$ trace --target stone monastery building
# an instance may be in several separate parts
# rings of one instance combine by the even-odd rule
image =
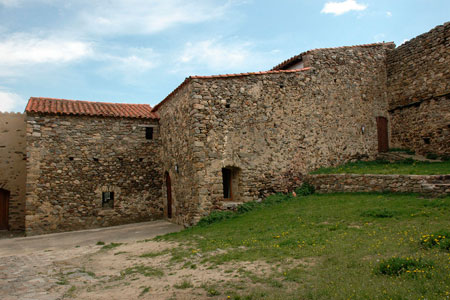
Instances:
[[[191,76],[152,109],[149,105],[105,103],[31,97],[24,114],[0,114],[0,229],[25,230],[27,235],[89,228],[164,218],[189,227],[212,210],[234,203],[260,199],[271,193],[290,190],[299,185],[307,172],[320,167],[333,166],[357,159],[370,159],[391,147],[412,149],[419,153],[450,154],[450,21],[396,48],[393,43],[386,43],[311,50],[290,58],[268,71],[263,72],[209,76]]]

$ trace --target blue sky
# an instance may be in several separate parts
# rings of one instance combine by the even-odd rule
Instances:
[[[206,75],[267,70],[285,59],[309,49],[390,41],[394,41],[397,45],[450,20],[450,0],[221,0],[0,0],[0,111],[23,111],[29,97],[34,96],[95,101],[157,104],[189,75]]]

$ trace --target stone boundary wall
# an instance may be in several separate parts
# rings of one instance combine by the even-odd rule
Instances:
[[[445,96],[433,98],[422,102],[418,105],[414,105],[400,109],[394,110],[390,112],[391,128],[391,147],[396,148],[411,149],[420,154],[434,153],[443,156],[450,156],[450,94]]]
[[[25,222],[25,196],[26,174],[26,130],[25,115],[17,113],[0,113],[0,188],[10,191],[9,208],[9,229],[15,231],[24,230]]]
[[[387,80],[389,107],[390,110],[434,97],[446,94],[450,92],[450,50],[450,21],[444,24],[436,27],[430,31],[414,38],[393,50],[388,52],[387,59]]]
[[[387,191],[392,192],[409,192],[425,194],[429,194],[435,196],[444,196],[450,194],[450,175],[389,175],[367,174],[317,174],[315,175],[309,175],[305,176],[304,180],[313,185],[318,193],[349,192],[383,192]]]
[[[447,157],[450,153],[450,66],[450,21],[409,41],[388,53],[387,58],[387,85],[391,130],[391,148],[407,148],[415,151],[420,154],[433,153]]]

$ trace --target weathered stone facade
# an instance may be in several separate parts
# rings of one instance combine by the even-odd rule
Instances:
[[[0,113],[0,188],[10,192],[8,218],[9,229],[13,231],[25,230],[25,192],[26,170],[26,137],[25,114],[4,113]]]
[[[449,99],[450,91],[450,22],[433,29],[429,32],[421,35],[411,40],[389,52],[387,60],[387,81],[390,117],[391,117],[391,143],[393,147],[412,149],[421,154],[432,153],[443,155],[450,155],[450,103]]]
[[[27,177],[25,205],[14,204],[11,224],[32,234],[106,226],[166,217],[189,227],[213,209],[262,198],[271,193],[288,191],[304,182],[308,172],[320,167],[334,166],[351,160],[375,158],[379,151],[387,151],[389,136],[392,147],[408,148],[425,153],[450,154],[449,56],[449,22],[395,49],[394,43],[386,43],[311,50],[284,61],[270,71],[253,73],[189,77],[163,101],[152,109],[147,105],[114,104],[42,98],[28,105],[26,111]],[[432,185],[442,193],[448,193],[447,187],[434,183],[435,177],[376,176],[358,177],[347,175],[342,185],[333,177],[315,177],[320,190],[376,191],[388,189],[394,191],[425,191]],[[2,174],[0,184],[15,176]],[[153,128],[151,140],[145,139],[149,127]],[[23,147],[13,154],[19,159]],[[8,145],[8,151],[16,151],[13,146]]]
[[[257,199],[276,191],[285,191],[298,184],[302,175],[315,168],[334,165],[353,159],[374,157],[377,152],[376,116],[387,116],[385,53],[391,44],[318,50],[308,54],[308,60],[305,64],[309,69],[285,71],[274,71],[262,73],[212,77],[191,77],[159,108],[163,147],[163,162],[173,162],[165,168],[170,171],[177,162],[180,166],[181,182],[173,182],[174,190],[180,190],[174,200],[178,215],[191,216],[193,211],[197,213],[194,218],[183,222],[188,224],[221,204],[224,200],[222,168],[235,170],[233,201],[239,202]]]
[[[315,175],[309,175],[304,179],[314,186],[317,192],[322,193],[345,192],[390,192],[413,193],[419,193],[434,196],[442,196],[450,194],[450,175],[385,175],[363,174],[319,174]]]
[[[32,234],[71,230],[120,224],[162,218],[163,208],[160,201],[162,180],[159,153],[161,145],[159,137],[157,120],[85,116],[49,115],[27,113],[27,148],[28,152],[27,169],[26,228],[27,234]],[[114,208],[102,207],[103,192],[114,192]],[[153,140],[147,140],[145,126],[155,126]]]

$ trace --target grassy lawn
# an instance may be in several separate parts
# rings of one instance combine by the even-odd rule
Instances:
[[[448,237],[442,237],[444,231],[450,232],[450,197],[435,199],[426,199],[413,194],[330,194],[291,198],[281,195],[270,196],[280,198],[281,203],[256,209],[210,225],[193,227],[181,232],[158,237],[158,240],[176,241],[186,245],[185,249],[172,250],[173,259],[184,262],[187,269],[199,264],[213,268],[234,263],[248,262],[269,264],[271,271],[263,273],[241,269],[236,282],[224,282],[208,288],[212,290],[210,296],[215,299],[434,299],[450,299],[450,245]]]
[[[412,174],[423,175],[446,174],[450,174],[450,161],[438,162],[425,162],[408,160],[392,163],[385,161],[361,161],[349,163],[342,166],[331,168],[323,168],[315,170],[310,174],[337,174],[341,173],[358,174]]]

